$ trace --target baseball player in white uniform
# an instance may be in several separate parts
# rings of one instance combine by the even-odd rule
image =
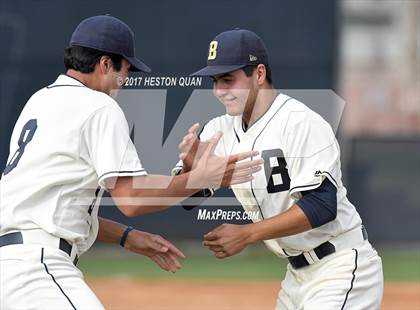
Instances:
[[[287,272],[277,299],[276,309],[379,309],[383,292],[383,279],[381,259],[369,242],[359,214],[346,197],[346,190],[341,180],[340,149],[330,125],[319,115],[297,100],[276,91],[273,87],[266,49],[261,39],[254,33],[247,30],[236,29],[218,34],[210,44],[207,66],[193,75],[213,77],[214,82],[214,94],[225,107],[227,114],[210,120],[199,135],[200,140],[206,140],[219,130],[224,134],[214,153],[222,157],[237,152],[257,150],[265,161],[263,170],[257,173],[254,180],[243,184],[232,186],[233,192],[246,211],[259,211],[259,218],[251,224],[242,225],[224,224],[205,235],[204,245],[214,252],[216,258],[224,258],[237,254],[249,245],[262,240],[270,250],[280,257],[286,257],[289,261]],[[180,146],[182,160],[174,170],[188,172],[193,166],[193,158],[199,158],[205,143],[198,143],[194,127],[184,138]]]
[[[69,48],[65,50],[64,60],[67,73],[60,75],[54,83],[38,91],[29,99],[17,121],[11,137],[9,159],[1,177],[0,208],[0,309],[103,309],[102,305],[83,280],[83,275],[76,266],[78,257],[90,248],[96,239],[119,244],[129,250],[149,257],[163,269],[174,272],[180,267],[178,259],[185,257],[176,247],[159,236],[140,231],[106,219],[98,219],[98,206],[104,190],[108,190],[121,211],[129,217],[163,209],[198,190],[186,186],[187,182],[196,188],[208,187],[246,182],[252,178],[252,172],[258,171],[262,161],[236,163],[257,153],[253,152],[227,157],[214,156],[213,151],[221,135],[215,135],[210,141],[206,153],[196,168],[187,176],[170,177],[147,174],[130,139],[127,121],[121,109],[111,96],[128,75],[129,70],[150,72],[149,68],[134,56],[134,39],[132,30],[120,20],[111,16],[93,16],[82,21],[72,35]],[[161,205],[148,206],[144,198],[162,196],[167,199]]]

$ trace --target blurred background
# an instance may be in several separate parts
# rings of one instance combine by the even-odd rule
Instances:
[[[305,1],[301,0],[227,1],[160,0],[156,1],[88,1],[2,0],[0,6],[0,170],[4,169],[9,151],[10,134],[24,104],[35,91],[53,82],[58,74],[63,72],[63,52],[74,29],[81,20],[92,15],[110,14],[124,20],[135,31],[137,55],[153,68],[152,76],[185,76],[205,65],[208,42],[219,32],[238,27],[253,30],[263,38],[268,50],[276,88],[292,90],[305,89],[332,90],[346,102],[337,135],[342,153],[343,181],[369,232],[369,238],[383,257],[386,281],[416,282],[413,309],[420,306],[420,142],[420,1],[341,0]],[[121,249],[97,245],[81,260],[81,268],[89,279],[116,277],[127,279],[231,279],[279,281],[284,273],[285,263],[259,245],[250,248],[241,255],[222,262],[217,261],[200,246],[202,235],[222,223],[215,221],[197,221],[197,210],[188,212],[179,207],[163,212],[132,219],[125,218],[115,207],[101,208],[101,216],[115,219],[138,228],[160,234],[173,241],[190,256],[182,271],[173,276],[166,275],[144,259],[126,253]],[[172,87],[168,92],[165,120],[165,135],[169,132],[193,89]],[[202,89],[211,87],[210,81],[203,80]],[[404,287],[396,298],[403,300]],[[240,205],[228,208],[240,210]],[[178,151],[173,148],[174,160]],[[229,191],[220,195],[230,196]]]

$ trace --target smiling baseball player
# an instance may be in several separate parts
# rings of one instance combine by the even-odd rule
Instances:
[[[383,291],[382,261],[369,242],[359,214],[346,197],[346,190],[341,180],[340,151],[332,129],[322,117],[297,100],[276,91],[273,87],[266,49],[261,39],[252,31],[237,29],[219,34],[210,43],[207,66],[191,75],[212,77],[214,94],[225,107],[227,114],[210,120],[204,127],[198,138],[205,140],[219,130],[225,134],[214,152],[222,157],[234,152],[258,150],[264,160],[264,169],[255,175],[255,180],[239,185],[232,186],[233,192],[246,211],[259,211],[260,217],[251,224],[242,225],[224,224],[205,235],[204,245],[214,252],[216,258],[224,258],[237,254],[249,245],[263,240],[267,247],[276,254],[289,260],[287,272],[277,299],[276,309],[380,309]],[[180,146],[182,161],[174,171],[188,172],[193,166],[194,158],[200,157],[205,143],[198,143],[195,127],[184,138]]]
[[[105,189],[110,192],[118,208],[127,216],[134,216],[163,209],[196,192],[196,188],[233,184],[249,181],[252,177],[252,172],[259,170],[261,161],[236,163],[257,153],[249,152],[228,157],[214,156],[213,151],[220,138],[219,134],[214,135],[210,140],[205,154],[196,167],[189,175],[173,177],[147,174],[130,139],[127,121],[121,109],[110,95],[115,95],[130,70],[150,72],[149,68],[134,56],[134,34],[124,22],[111,16],[93,16],[82,21],[72,35],[70,45],[65,51],[64,61],[67,72],[59,76],[55,82],[37,92],[29,99],[17,121],[11,137],[9,158],[2,175],[0,186],[0,309],[103,309],[102,305],[86,284],[80,271],[76,266],[78,257],[89,249],[97,237],[102,241],[117,243],[133,252],[148,256],[163,269],[174,272],[180,267],[178,259],[185,257],[177,248],[160,236],[138,231],[115,222],[98,218],[98,205]],[[147,205],[146,199],[152,197],[166,197],[162,205]]]

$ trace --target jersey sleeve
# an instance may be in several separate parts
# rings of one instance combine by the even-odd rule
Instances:
[[[130,138],[128,124],[124,114],[120,107],[116,103],[112,103],[98,110],[86,121],[81,133],[82,145],[81,152],[93,166],[97,174],[98,180],[98,184],[105,189],[105,180],[112,177],[123,176],[139,176],[147,174],[141,163],[134,145]]]
[[[301,197],[300,192],[307,191],[319,187],[327,177],[336,188],[338,186],[336,181],[340,176],[340,164],[339,160],[340,154],[338,145],[333,132],[329,124],[320,116],[316,114],[312,115],[306,112],[293,112],[289,119],[287,129],[287,134],[285,138],[285,158],[287,163],[288,171],[291,180],[290,187],[290,194],[295,200]]]

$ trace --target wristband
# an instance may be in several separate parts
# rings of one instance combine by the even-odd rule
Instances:
[[[132,226],[128,226],[123,233],[123,234],[120,240],[120,246],[123,247],[125,246],[125,243],[127,238],[130,231],[134,229]]]

